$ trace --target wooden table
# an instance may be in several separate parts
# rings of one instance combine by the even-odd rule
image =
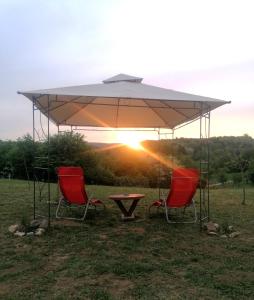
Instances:
[[[110,195],[109,198],[115,202],[121,211],[122,213],[122,219],[125,220],[130,220],[135,218],[134,211],[136,207],[139,200],[145,196],[144,194],[118,194],[116,195]],[[129,201],[132,200],[132,202],[128,210],[126,208],[123,204],[123,201]]]

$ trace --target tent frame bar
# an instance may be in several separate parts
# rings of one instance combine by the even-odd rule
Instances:
[[[103,132],[103,131],[107,132],[109,131],[109,132],[113,131],[115,132],[120,131],[118,132],[127,131],[129,132],[130,131],[138,132],[136,131],[149,132],[155,132],[159,130],[157,129],[144,130],[140,129],[117,129],[119,128],[113,129],[99,129],[95,128],[97,129],[85,128],[72,128],[72,131],[99,131]]]
[[[38,97],[33,97],[32,102],[32,112],[33,132],[32,134],[34,146],[34,156],[35,160],[33,168],[33,215],[34,219],[39,216],[43,216],[37,212],[37,205],[36,201],[38,192],[37,189],[39,186],[39,200],[42,201],[42,191],[45,186],[46,189],[47,199],[46,203],[48,204],[47,214],[47,218],[50,226],[51,212],[51,207],[50,170],[50,109],[51,103],[49,95],[41,95]],[[82,127],[67,125],[57,125],[58,133],[62,132],[60,126],[70,127],[72,132],[81,130],[86,131],[138,131],[149,132],[153,131],[158,133],[158,140],[161,140],[161,135],[171,135],[171,140],[174,140],[174,136],[175,130],[179,129],[199,120],[200,155],[200,163],[199,165],[201,177],[200,183],[199,208],[199,220],[200,228],[202,228],[202,223],[206,220],[210,220],[210,204],[209,181],[209,169],[210,151],[209,147],[210,131],[210,111],[209,107],[203,107],[203,103],[200,103],[201,107],[199,117],[174,128],[162,128],[166,130],[171,130],[171,132],[162,132],[160,128],[146,129],[124,128],[86,128],[90,126],[79,126]],[[47,136],[45,136],[45,132],[43,129],[41,119],[40,120],[40,125],[45,138],[47,142],[47,156],[43,158],[44,159],[44,166],[37,166],[36,163],[40,161],[40,163],[42,158],[37,156],[35,144],[37,135],[40,141],[39,131],[36,128],[35,112],[38,110],[46,117],[47,121]],[[40,106],[36,101],[43,96],[47,96],[47,104],[48,106],[46,111],[41,112],[38,106]],[[43,186],[36,175],[36,170],[46,171],[47,178]],[[161,178],[161,169],[159,172],[159,181],[158,185],[159,193],[159,198],[161,195],[161,188],[160,184]],[[202,188],[202,178],[206,184]]]
[[[44,113],[46,120],[46,129],[47,135],[46,135],[42,125],[41,116],[41,111],[40,114],[40,125],[43,136],[47,143],[47,155],[43,157],[37,155],[36,148],[36,134],[40,142],[41,138],[39,134],[39,131],[36,127],[36,119],[35,112],[39,110],[36,104],[38,97],[33,97],[32,102],[32,127],[33,125],[32,135],[34,148],[33,146],[34,153],[33,154],[34,158],[33,169],[33,218],[36,219],[37,217],[44,218],[48,218],[48,226],[50,226],[51,216],[51,199],[50,176],[50,114],[49,116],[50,108],[50,100],[48,94],[47,101],[48,107],[46,116]],[[40,212],[37,204],[37,200],[40,202],[45,201],[47,205],[47,211]]]

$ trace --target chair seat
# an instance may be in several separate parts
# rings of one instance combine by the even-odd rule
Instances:
[[[62,218],[76,220],[84,221],[89,207],[92,208],[97,209],[97,206],[102,205],[105,210],[105,206],[102,201],[96,198],[89,198],[86,192],[85,185],[85,181],[83,169],[80,167],[73,167],[69,166],[67,167],[63,166],[58,168],[57,167],[58,183],[60,188],[61,194],[56,212],[56,218]],[[67,217],[62,217],[59,213],[61,206],[75,207],[79,206],[84,208],[83,211],[83,215],[81,218]]]
[[[150,216],[150,209],[153,207],[161,208],[165,208],[166,218],[168,223],[195,223],[197,219],[197,214],[193,197],[194,197],[200,178],[200,174],[199,170],[191,168],[177,168],[173,170],[171,180],[170,189],[168,195],[165,200],[159,199],[155,201],[149,206],[148,211]],[[182,222],[170,220],[169,217],[169,210],[174,209],[183,208],[183,216],[185,213],[185,209],[190,206],[193,208],[194,221],[182,221]]]

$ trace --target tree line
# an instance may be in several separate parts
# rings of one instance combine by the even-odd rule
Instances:
[[[144,151],[136,151],[122,145],[111,145],[112,147],[94,145],[86,142],[83,136],[77,133],[66,133],[50,136],[50,144],[48,148],[47,142],[33,142],[31,136],[27,135],[14,141],[0,141],[0,177],[32,180],[35,175],[40,180],[45,180],[47,176],[46,168],[48,164],[47,157],[49,153],[50,177],[52,181],[56,181],[56,168],[63,165],[68,166],[81,166],[85,172],[86,182],[91,184],[156,187],[159,185],[165,187],[169,185],[170,170],[172,166],[198,167],[202,153],[199,139],[180,138],[172,140],[150,141],[143,141]],[[243,182],[253,184],[254,180],[254,139],[247,135],[237,137],[214,137],[209,140],[210,156],[210,174],[211,182],[231,182],[238,184]]]

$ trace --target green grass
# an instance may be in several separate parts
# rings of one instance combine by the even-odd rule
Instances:
[[[163,213],[154,214],[152,218],[147,218],[147,205],[157,197],[157,191],[152,189],[96,186],[89,186],[89,190],[97,197],[103,199],[107,207],[106,211],[88,211],[87,219],[84,223],[74,222],[54,221],[51,230],[42,237],[30,237],[18,238],[8,233],[8,226],[16,222],[30,218],[32,214],[32,189],[26,181],[0,180],[0,299],[7,299],[254,299],[254,188],[247,189],[247,205],[241,205],[241,189],[219,189],[211,191],[211,210],[212,220],[222,225],[230,224],[242,233],[239,237],[232,239],[207,236],[204,232],[200,232],[198,225],[167,224]],[[137,219],[131,222],[121,222],[118,208],[106,197],[110,194],[121,192],[138,192],[146,194],[136,209]],[[53,199],[56,194],[54,185],[52,185]],[[52,206],[53,212],[56,206]]]

